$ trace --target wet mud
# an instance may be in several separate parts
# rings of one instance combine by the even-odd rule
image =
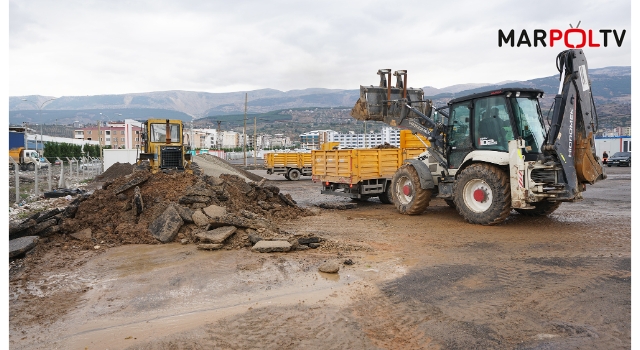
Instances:
[[[301,216],[278,222],[281,230],[324,237],[321,248],[287,253],[255,253],[246,248],[210,252],[197,250],[194,245],[127,245],[113,247],[100,254],[73,255],[70,260],[59,254],[50,256],[47,266],[23,266],[10,282],[10,345],[12,349],[58,348],[63,349],[385,349],[628,349],[631,345],[631,231],[630,168],[610,168],[610,179],[589,187],[583,202],[562,204],[550,217],[530,218],[512,212],[505,225],[487,227],[468,224],[443,201],[434,198],[424,215],[402,216],[392,207],[373,199],[350,210],[322,210],[314,207],[318,203],[345,200],[319,194],[319,185],[305,179],[296,182],[265,176],[274,184],[317,215]],[[340,264],[339,274],[320,274],[318,267],[329,260]],[[27,282],[19,280],[29,271]]]

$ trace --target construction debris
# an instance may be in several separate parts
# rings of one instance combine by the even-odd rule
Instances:
[[[270,242],[280,248],[267,248],[273,251],[287,251],[300,245],[296,238],[286,237],[286,233],[279,232],[278,222],[312,214],[307,209],[299,208],[290,195],[281,194],[277,186],[264,186],[264,181],[248,183],[241,176],[224,174],[217,177],[196,175],[184,173],[151,173],[142,171],[133,172],[133,165],[117,163],[102,175],[106,182],[90,193],[79,196],[65,207],[59,207],[40,212],[20,221],[11,221],[9,229],[10,239],[32,236],[46,237],[55,234],[69,235],[80,249],[92,250],[98,242],[103,246],[110,247],[126,244],[151,244],[177,242],[198,244],[198,249],[213,250],[224,247],[231,249],[251,246],[260,241]],[[273,239],[285,239],[280,242]]]

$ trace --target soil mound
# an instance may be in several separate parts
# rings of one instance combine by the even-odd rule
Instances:
[[[62,232],[72,233],[91,228],[91,239],[83,240],[83,247],[89,249],[95,244],[104,244],[110,246],[125,244],[154,244],[159,243],[149,230],[150,224],[165,212],[169,206],[173,206],[180,212],[185,224],[180,229],[174,241],[185,239],[194,242],[194,233],[203,229],[192,222],[192,216],[195,212],[213,205],[226,208],[227,220],[235,220],[244,223],[258,221],[271,230],[277,230],[277,222],[311,214],[308,210],[298,207],[289,195],[283,195],[277,186],[262,186],[257,183],[247,183],[238,175],[200,176],[184,173],[162,173],[152,174],[140,171],[105,182],[102,189],[95,190],[93,194],[79,204],[74,217],[65,219],[62,225]],[[130,169],[123,164],[116,167],[113,172]],[[139,197],[142,201],[142,211],[138,213],[140,204]],[[135,187],[140,188],[137,196]]]
[[[94,181],[97,182],[104,182],[113,180],[120,177],[128,175],[132,173],[135,166],[129,163],[121,163],[117,162],[112,165],[103,173],[97,176]]]

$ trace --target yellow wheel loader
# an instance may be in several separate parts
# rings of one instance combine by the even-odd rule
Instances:
[[[149,170],[153,173],[172,170],[185,171],[189,173],[193,173],[191,159],[191,155],[188,151],[188,147],[183,144],[183,124],[181,120],[159,119],[149,119],[143,123],[142,138],[142,153],[140,153],[137,162],[138,166],[148,166]]]

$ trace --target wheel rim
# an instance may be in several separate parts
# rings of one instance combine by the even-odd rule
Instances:
[[[299,178],[300,174],[298,171],[294,170],[292,170],[289,175],[290,178],[296,180]]]
[[[403,176],[398,179],[396,186],[396,191],[398,201],[402,204],[405,205],[412,201],[415,193],[413,184],[411,180],[407,177]]]
[[[465,204],[472,211],[479,213],[483,212],[489,209],[493,200],[493,194],[489,185],[484,181],[480,179],[474,179],[466,182],[463,192],[463,196]]]

